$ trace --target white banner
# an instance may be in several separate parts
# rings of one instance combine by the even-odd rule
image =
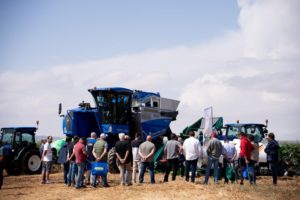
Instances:
[[[204,131],[204,135],[206,136],[210,136],[212,132],[212,124],[213,126],[212,122],[213,118],[212,120],[213,116],[213,108],[211,107],[207,107],[209,108],[205,108],[204,111],[205,124]]]

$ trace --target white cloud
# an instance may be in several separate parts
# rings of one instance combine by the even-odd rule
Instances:
[[[299,112],[300,95],[297,91],[300,86],[300,71],[297,67],[300,59],[299,52],[299,29],[296,19],[299,19],[299,5],[298,1],[239,1],[241,12],[239,20],[241,30],[233,31],[227,31],[223,36],[213,39],[209,42],[191,47],[181,46],[169,49],[151,50],[132,55],[125,55],[108,59],[90,61],[70,65],[56,66],[45,70],[17,72],[13,71],[1,72],[0,77],[0,91],[1,95],[0,104],[1,119],[0,126],[32,125],[38,118],[41,122],[39,134],[62,135],[61,126],[61,120],[57,115],[57,109],[58,103],[63,102],[65,108],[72,108],[78,105],[82,100],[93,101],[87,89],[94,87],[111,87],[118,86],[155,92],[160,92],[162,96],[181,100],[178,119],[172,126],[174,131],[179,132],[188,125],[203,115],[203,109],[208,106],[214,106],[214,116],[223,116],[226,122],[234,122],[238,119],[243,122],[254,122],[263,123],[267,117],[270,122],[270,128],[282,139],[300,138],[297,134],[297,125],[300,121]]]

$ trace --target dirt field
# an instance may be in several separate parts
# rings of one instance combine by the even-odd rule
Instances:
[[[258,177],[257,184],[256,186],[252,186],[247,182],[242,186],[233,184],[225,185],[222,183],[218,185],[211,184],[207,185],[202,185],[203,177],[196,178],[196,184],[188,183],[184,181],[181,177],[177,177],[178,180],[174,182],[162,183],[163,174],[156,174],[156,184],[154,185],[149,184],[149,174],[146,174],[145,179],[146,184],[140,185],[136,185],[127,187],[119,185],[119,179],[118,175],[109,174],[108,179],[111,186],[110,188],[101,188],[101,187],[94,189],[89,186],[83,189],[77,190],[74,188],[69,188],[63,184],[62,177],[62,173],[56,173],[51,176],[52,183],[45,185],[40,185],[40,176],[36,175],[12,176],[6,176],[4,179],[4,183],[3,188],[0,192],[0,200],[9,200],[26,199],[30,200],[39,199],[47,200],[48,199],[71,199],[78,200],[82,199],[121,200],[126,199],[153,200],[158,199],[162,200],[171,199],[176,199],[180,200],[189,199],[240,199],[261,199],[300,200],[300,177],[287,178],[281,177],[277,186],[273,186],[271,183],[271,177]]]

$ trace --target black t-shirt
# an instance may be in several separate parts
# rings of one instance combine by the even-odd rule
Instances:
[[[69,156],[71,156],[73,152],[74,146],[75,145],[74,142],[72,142],[68,144],[67,149],[68,147],[68,152]],[[71,161],[75,161],[75,156],[73,156],[71,160]]]
[[[136,139],[132,141],[131,142],[131,146],[132,148],[137,147],[138,148],[143,141],[142,140],[138,140]]]
[[[116,152],[121,156],[119,157],[124,158],[126,154],[126,151],[129,151],[129,153],[125,162],[126,163],[127,163],[131,162],[132,158],[131,146],[130,145],[128,141],[118,141],[115,146]]]

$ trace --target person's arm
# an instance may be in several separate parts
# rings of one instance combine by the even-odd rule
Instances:
[[[50,144],[46,143],[44,146],[44,147],[41,160],[43,160],[46,155],[48,150],[48,145]]]
[[[145,157],[141,152],[140,147],[138,150],[138,153],[143,161],[145,161]]]
[[[106,144],[103,152],[99,158],[99,162],[107,153],[107,148],[108,150],[107,144],[106,142]]]
[[[95,151],[95,147],[93,147],[92,153],[95,159],[98,161],[98,159],[97,155]]]
[[[145,158],[146,161],[149,157],[153,156],[153,155],[155,151],[155,146],[151,151]]]

